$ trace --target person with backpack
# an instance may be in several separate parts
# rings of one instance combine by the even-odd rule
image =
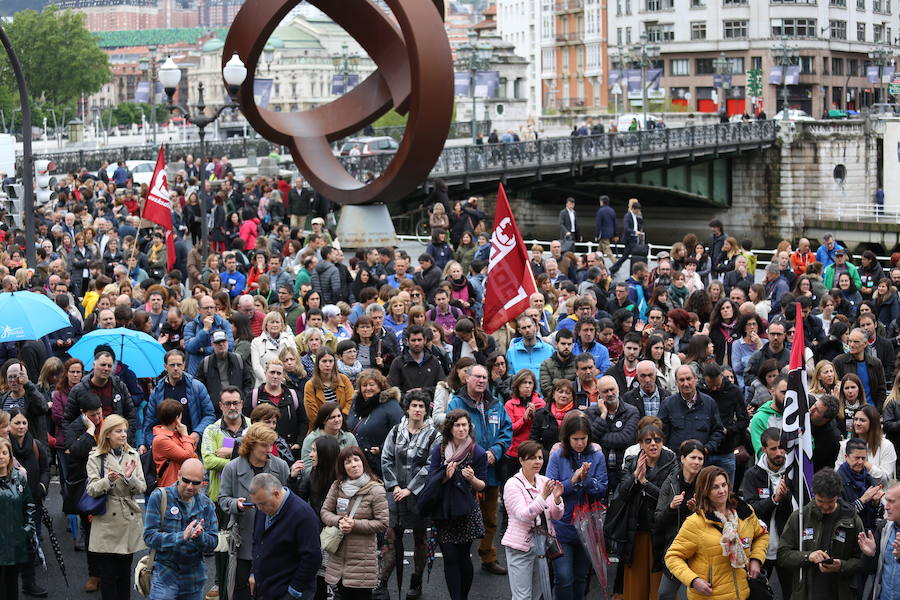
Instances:
[[[229,386],[238,387],[246,396],[254,388],[254,379],[251,367],[235,352],[229,351],[227,337],[224,331],[215,331],[211,334],[213,353],[202,359],[195,378],[206,387],[211,399],[215,399],[214,408],[217,418],[221,418],[218,401],[224,389]]]
[[[426,312],[427,319],[439,326],[443,330],[445,337],[449,340],[453,340],[456,325],[458,320],[464,316],[463,310],[450,305],[450,294],[445,288],[439,288],[434,293],[434,299],[435,307]]]
[[[284,385],[285,369],[283,363],[277,359],[267,361],[265,368],[265,382],[252,390],[250,397],[243,407],[244,415],[249,416],[259,403],[268,403],[277,407],[281,413],[276,430],[277,434],[282,437],[295,455],[299,455],[299,451],[302,441],[308,430],[308,419],[305,409],[300,406],[300,399],[297,391]]]
[[[390,512],[390,527],[387,533],[388,549],[383,555],[382,581],[386,581],[395,567],[395,557],[404,555],[403,534],[406,529],[413,530],[414,550],[414,570],[411,575],[406,600],[417,600],[422,594],[422,577],[427,559],[426,532],[431,520],[417,509],[416,497],[424,486],[428,471],[428,462],[432,447],[437,440],[439,433],[432,423],[429,409],[430,397],[424,390],[413,390],[404,395],[402,405],[405,415],[398,424],[391,428],[385,439],[380,457],[382,477],[385,488],[388,492],[388,504]]]

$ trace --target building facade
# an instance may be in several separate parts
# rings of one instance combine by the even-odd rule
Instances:
[[[645,38],[647,42],[658,46],[661,54],[651,67],[661,69],[660,90],[665,95],[664,108],[669,110],[673,103],[694,111],[740,114],[764,110],[770,117],[781,109],[785,90],[788,104],[818,118],[831,109],[858,109],[876,102],[885,102],[887,83],[893,73],[900,16],[890,0],[612,0],[609,16],[611,68],[634,66],[618,59]],[[748,89],[748,71],[756,71],[762,80],[760,90]]]
[[[541,42],[539,24],[540,20],[541,0],[501,0],[496,8],[497,16],[497,33],[505,41],[512,44],[514,53],[527,61],[525,89],[528,114],[536,116],[542,113],[544,95],[542,91],[541,78]]]

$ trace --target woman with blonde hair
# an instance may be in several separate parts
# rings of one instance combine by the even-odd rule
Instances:
[[[832,362],[827,360],[821,360],[816,363],[813,371],[809,388],[809,393],[817,400],[824,395],[837,395],[838,381]]]
[[[127,444],[129,422],[118,414],[111,414],[103,420],[96,448],[90,453],[87,463],[87,493],[94,499],[106,495],[106,513],[92,516],[88,551],[99,554],[101,599],[106,600],[119,600],[130,597],[133,553],[144,549],[142,510],[134,498],[145,493],[146,486],[138,452]]]
[[[293,389],[299,394],[303,391],[303,387],[308,376],[301,362],[299,353],[295,344],[282,347],[278,354],[278,358],[284,366],[284,385],[289,388]]]
[[[267,313],[263,320],[262,333],[251,341],[250,347],[251,353],[251,362],[256,386],[261,385],[265,379],[265,364],[270,360],[278,358],[283,348],[295,345],[292,334],[286,329],[283,316],[277,311]]]

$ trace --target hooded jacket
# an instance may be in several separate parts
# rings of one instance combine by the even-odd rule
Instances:
[[[776,504],[773,497],[779,481],[785,474],[784,465],[780,471],[772,471],[768,464],[768,459],[766,455],[762,454],[755,465],[745,472],[740,489],[740,496],[751,506],[758,517],[766,526],[770,533],[769,551],[766,555],[774,558],[778,547],[779,532],[783,532],[788,519],[793,511],[791,496],[786,497]],[[796,483],[791,486],[796,491]]]
[[[127,388],[119,378],[113,375],[110,379],[112,383],[112,398],[113,408],[112,412],[125,418],[129,425],[129,444],[133,443],[136,432],[136,410]],[[67,428],[73,421],[80,419],[82,410],[88,394],[92,394],[90,379],[93,374],[88,374],[70,390],[63,417],[63,427]]]
[[[759,457],[761,453],[761,435],[767,428],[774,427],[780,428],[781,426],[783,413],[775,408],[773,400],[769,400],[759,407],[750,422],[750,435],[755,457]]]
[[[341,289],[341,280],[340,273],[335,264],[327,260],[322,260],[316,266],[311,278],[311,282],[312,288],[320,293],[322,297],[322,305],[333,304],[342,298],[339,297]]]
[[[382,478],[381,452],[384,448],[386,438],[391,429],[401,421],[404,416],[403,411],[399,403],[401,396],[400,390],[394,386],[381,392],[373,404],[365,403],[360,393],[355,394],[346,421],[347,427],[355,437],[359,446],[363,451],[375,475]],[[370,452],[370,448],[379,448],[379,453]]]

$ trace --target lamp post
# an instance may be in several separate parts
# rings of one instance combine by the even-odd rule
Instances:
[[[349,86],[349,75],[357,72],[360,58],[357,53],[350,53],[348,44],[344,42],[341,47],[341,53],[332,55],[332,60],[335,73],[344,77],[345,88]]]
[[[152,126],[153,140],[155,146],[157,142],[157,121],[155,109],[156,99],[157,60],[157,48],[154,46],[149,46],[149,59],[146,55],[139,60],[139,68],[142,74],[149,74],[150,82],[150,89],[149,100]]]
[[[868,57],[873,63],[879,67],[880,87],[882,90],[881,102],[888,102],[888,98],[885,86],[884,75],[884,66],[893,65],[894,57],[893,51],[885,45],[880,45],[868,52]]]
[[[182,76],[181,70],[169,56],[159,72],[159,77],[164,87],[167,98],[167,103],[166,107],[169,112],[176,110],[180,112],[186,122],[196,125],[199,131],[201,162],[201,177],[205,179],[205,162],[206,158],[205,135],[205,128],[216,121],[221,114],[227,109],[237,109],[241,106],[235,102],[237,94],[247,75],[247,70],[236,52],[223,68],[223,76],[229,98],[229,102],[217,108],[210,117],[205,114],[206,107],[203,96],[203,82],[198,83],[198,102],[195,106],[196,113],[191,114],[185,106],[174,104],[174,94]],[[209,233],[208,229],[206,200],[202,199],[200,203],[201,211],[201,253],[205,264],[209,248],[208,239]]]
[[[660,48],[658,45],[650,44],[647,34],[643,33],[640,38],[640,42],[632,47],[631,51],[633,62],[637,62],[640,66],[641,72],[642,110],[643,118],[642,129],[646,129],[647,125],[648,101],[648,92],[647,71],[653,64],[653,60],[659,57],[660,53]]]
[[[713,60],[715,71],[719,78],[719,85],[720,89],[718,102],[719,108],[719,112],[727,112],[727,106],[725,97],[725,93],[729,86],[726,78],[730,72],[730,64],[724,52],[721,52],[717,58]]]
[[[473,145],[477,143],[477,130],[476,97],[475,89],[476,85],[477,71],[488,69],[493,52],[493,47],[485,42],[479,42],[477,34],[473,29],[468,32],[468,43],[458,48],[459,58],[456,65],[469,71],[469,85],[472,107],[471,128]]]
[[[783,122],[787,121],[789,117],[788,100],[788,77],[787,70],[789,66],[793,64],[793,60],[797,57],[797,52],[796,48],[788,45],[786,39],[782,39],[780,45],[774,49],[779,53],[777,59],[783,70],[782,74],[783,78],[782,93],[782,106]]]

